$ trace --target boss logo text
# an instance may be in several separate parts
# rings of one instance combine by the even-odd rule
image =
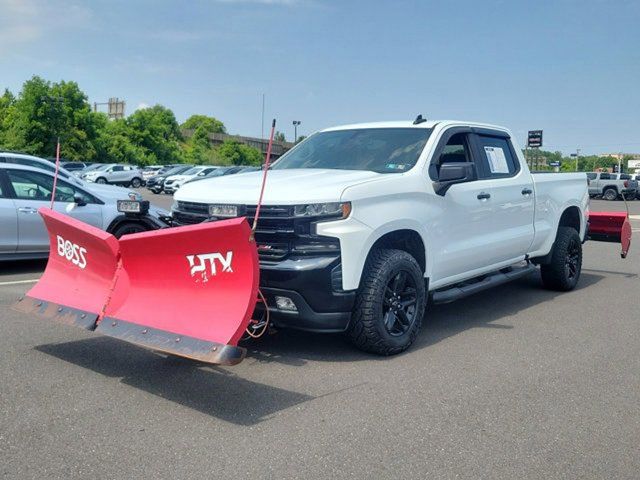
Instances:
[[[65,258],[72,263],[82,269],[86,267],[87,263],[85,255],[87,251],[85,248],[80,246],[65,239],[59,235],[57,235],[57,251],[58,255]]]

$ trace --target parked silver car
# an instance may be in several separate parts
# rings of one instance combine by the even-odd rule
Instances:
[[[102,184],[90,184],[65,169],[61,166],[59,169],[59,177],[81,188],[88,190],[93,193],[104,194],[111,196],[117,195],[123,198],[129,197],[132,195],[137,195],[139,200],[143,200],[141,196],[135,192],[119,186]],[[11,152],[0,152],[0,164],[5,163],[9,163],[37,168],[53,173],[55,172],[55,164],[48,160],[37,157],[31,155]],[[99,164],[96,168],[109,167],[105,164]],[[88,168],[93,169],[93,166]]]
[[[100,184],[113,184],[134,187],[132,188],[137,188],[144,184],[143,179],[142,171],[136,166],[117,164],[108,164],[105,168],[92,170],[82,176],[85,181]]]
[[[38,208],[50,206],[54,175],[44,170],[27,166],[5,163],[0,163],[0,260],[11,260],[41,258],[47,258],[49,249],[49,238],[43,219],[38,213]],[[156,229],[167,225],[162,220],[169,212],[151,206],[146,217],[137,217],[119,212],[117,206],[117,200],[128,200],[127,195],[121,196],[122,189],[114,190],[109,194],[91,192],[59,177],[57,184],[54,209],[84,222],[111,233],[117,237],[127,234]]]

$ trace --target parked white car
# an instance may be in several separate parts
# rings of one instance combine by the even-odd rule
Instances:
[[[165,193],[173,193],[179,189],[183,184],[192,179],[205,176],[220,167],[212,166],[197,166],[188,170],[181,174],[170,176],[165,180],[163,188]]]
[[[427,299],[436,303],[449,302],[540,270],[545,287],[563,291],[574,289],[579,279],[582,261],[582,243],[586,238],[589,198],[585,173],[531,174],[519,146],[508,129],[486,124],[450,121],[425,121],[420,117],[412,121],[363,124],[331,128],[312,135],[275,162],[268,178],[255,238],[261,264],[260,285],[275,326],[330,332],[345,332],[360,349],[385,355],[397,353],[411,346],[421,326]],[[263,172],[237,174],[185,184],[176,194],[172,214],[175,224],[182,225],[246,215],[251,225]]]
[[[164,167],[161,165],[151,165],[153,166],[148,166],[143,168],[141,171],[143,180],[146,182],[148,179],[158,174]]]
[[[111,164],[106,167],[107,168],[92,170],[82,176],[85,181],[100,184],[111,184],[127,186],[134,188],[138,188],[143,185],[143,177],[142,172],[137,166],[117,164]]]
[[[27,166],[5,163],[0,163],[0,242],[0,260],[9,260],[39,258],[47,258],[49,249],[49,238],[43,219],[37,212],[39,208],[50,206],[54,175],[44,170]],[[110,194],[92,192],[62,178],[58,178],[54,206],[55,210],[109,232],[118,237],[127,234],[156,229],[167,226],[162,220],[169,212],[150,206],[147,216],[142,217],[124,214],[118,211],[117,200],[129,200],[124,189],[113,190]]]

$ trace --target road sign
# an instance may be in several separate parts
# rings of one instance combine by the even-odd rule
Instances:
[[[527,145],[530,148],[537,148],[542,147],[543,143],[543,130],[534,130],[528,132],[528,136]]]
[[[628,168],[640,168],[640,160],[636,159],[634,160],[628,160]]]
[[[559,161],[552,161],[554,162],[549,162],[549,166],[554,167],[559,167],[561,166],[561,162]]]

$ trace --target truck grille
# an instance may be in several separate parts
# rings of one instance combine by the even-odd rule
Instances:
[[[298,218],[293,216],[293,206],[268,206],[262,205],[256,232],[256,239],[260,261],[281,261],[293,255],[305,256],[327,253],[339,254],[339,244],[338,239],[314,235],[313,218]],[[173,218],[179,225],[186,225],[200,223],[209,218],[208,211],[209,204],[193,202],[178,201],[173,212]],[[247,221],[252,225],[256,210],[256,205],[246,206],[246,213]]]

